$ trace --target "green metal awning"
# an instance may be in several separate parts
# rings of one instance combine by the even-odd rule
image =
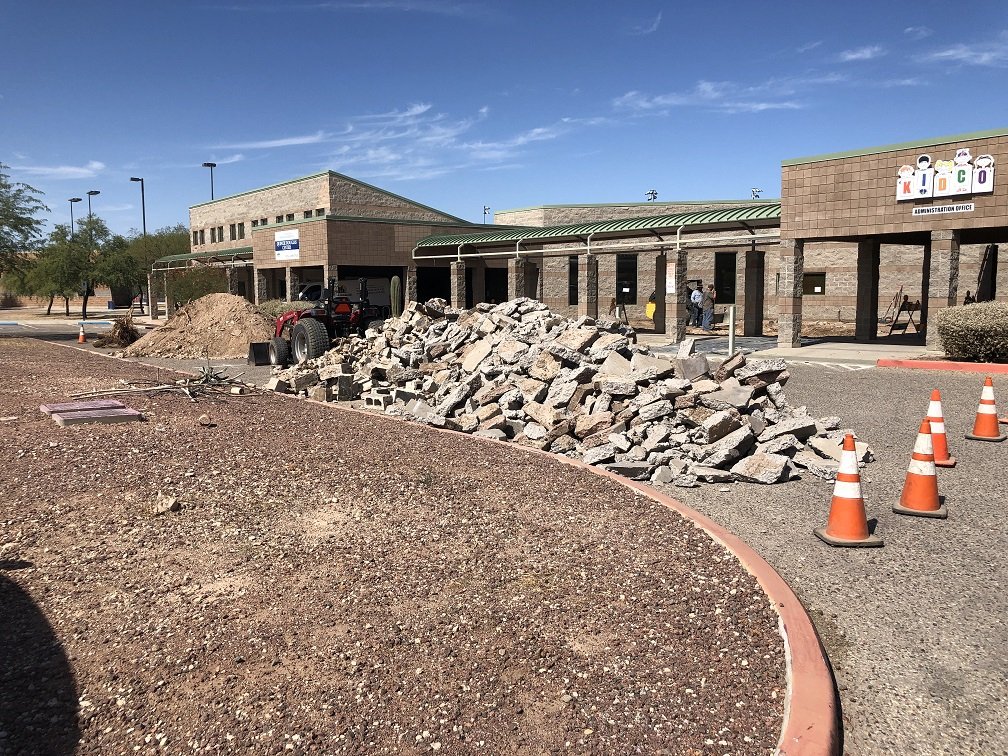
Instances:
[[[468,246],[490,246],[521,242],[531,243],[553,241],[583,241],[588,235],[611,238],[650,234],[673,233],[683,227],[695,231],[708,231],[775,227],[779,225],[781,210],[780,203],[764,204],[759,205],[622,219],[544,227],[514,227],[470,234],[432,235],[419,240],[415,249]]]
[[[192,261],[212,263],[213,262],[230,262],[237,259],[244,260],[250,260],[253,252],[253,247],[241,247],[218,251],[189,253],[164,256],[156,260],[152,266],[152,270],[166,270],[172,268],[182,267]]]

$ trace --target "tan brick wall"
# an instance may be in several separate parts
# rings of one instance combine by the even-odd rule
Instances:
[[[783,166],[782,172],[782,239],[814,239],[928,231],[936,229],[965,229],[1008,225],[1008,205],[1005,186],[1008,180],[1008,136],[950,142],[881,153]],[[974,158],[981,154],[992,154],[996,169],[994,193],[897,202],[896,189],[899,167],[905,164],[915,165],[919,155],[928,153],[934,161],[954,158],[956,149],[968,146]],[[976,206],[975,212],[925,216],[912,216],[913,207],[947,204],[954,202],[973,202]]]
[[[760,202],[750,200],[728,201],[691,202],[604,204],[594,205],[546,206],[498,212],[494,214],[494,224],[509,225],[546,226],[594,222],[622,218],[631,218],[688,212],[699,212],[709,210],[751,206]],[[769,204],[777,200],[762,200]]]

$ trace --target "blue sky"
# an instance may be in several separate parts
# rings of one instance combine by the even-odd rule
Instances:
[[[331,168],[470,220],[481,221],[484,204],[495,210],[542,204],[642,201],[652,188],[661,200],[747,197],[753,185],[779,197],[781,159],[1008,126],[1008,2],[640,2],[473,2],[450,0],[123,2],[35,2],[4,0],[0,7],[4,52],[0,68],[0,161],[11,166],[11,176],[45,191],[51,222],[69,221],[68,198],[97,188],[94,209],[119,233],[140,226],[139,185],[128,180],[133,174],[146,180],[148,229],[188,220],[187,206],[209,199],[209,173],[200,163],[214,160],[217,197]]]

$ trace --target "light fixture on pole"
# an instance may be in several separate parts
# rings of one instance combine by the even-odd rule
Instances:
[[[760,196],[763,191],[765,191],[760,188],[753,187],[751,190],[752,199],[755,200],[760,199]]]
[[[648,201],[651,202],[655,201],[657,199],[658,193],[655,189],[650,189],[645,195]]]
[[[213,162],[203,162],[202,166],[210,169],[211,198],[212,201],[214,198],[214,186],[213,169],[218,165]]]
[[[74,203],[82,201],[82,198],[78,197],[74,197],[67,199],[70,204],[70,215],[71,219],[70,230],[70,236],[72,240],[74,233],[74,224],[73,207]]]
[[[130,177],[131,182],[140,182],[141,194],[142,218],[142,224],[143,236],[147,237],[145,213],[145,203],[144,180],[142,177]]]
[[[487,222],[487,217],[490,211],[490,206],[483,205],[483,214],[484,218],[483,223],[486,224]]]
[[[90,190],[86,192],[88,199],[88,213],[89,221],[92,216],[91,201],[91,197],[100,194],[100,190]]]

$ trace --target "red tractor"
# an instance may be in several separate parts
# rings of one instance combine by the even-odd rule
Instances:
[[[286,365],[293,359],[297,364],[320,356],[329,349],[333,339],[348,336],[355,331],[362,337],[369,324],[382,319],[381,310],[370,304],[366,279],[361,277],[359,299],[355,301],[337,289],[336,279],[330,279],[328,287],[322,292],[326,299],[315,303],[312,309],[287,311],[277,319],[274,336],[269,343],[269,362],[274,365]]]

